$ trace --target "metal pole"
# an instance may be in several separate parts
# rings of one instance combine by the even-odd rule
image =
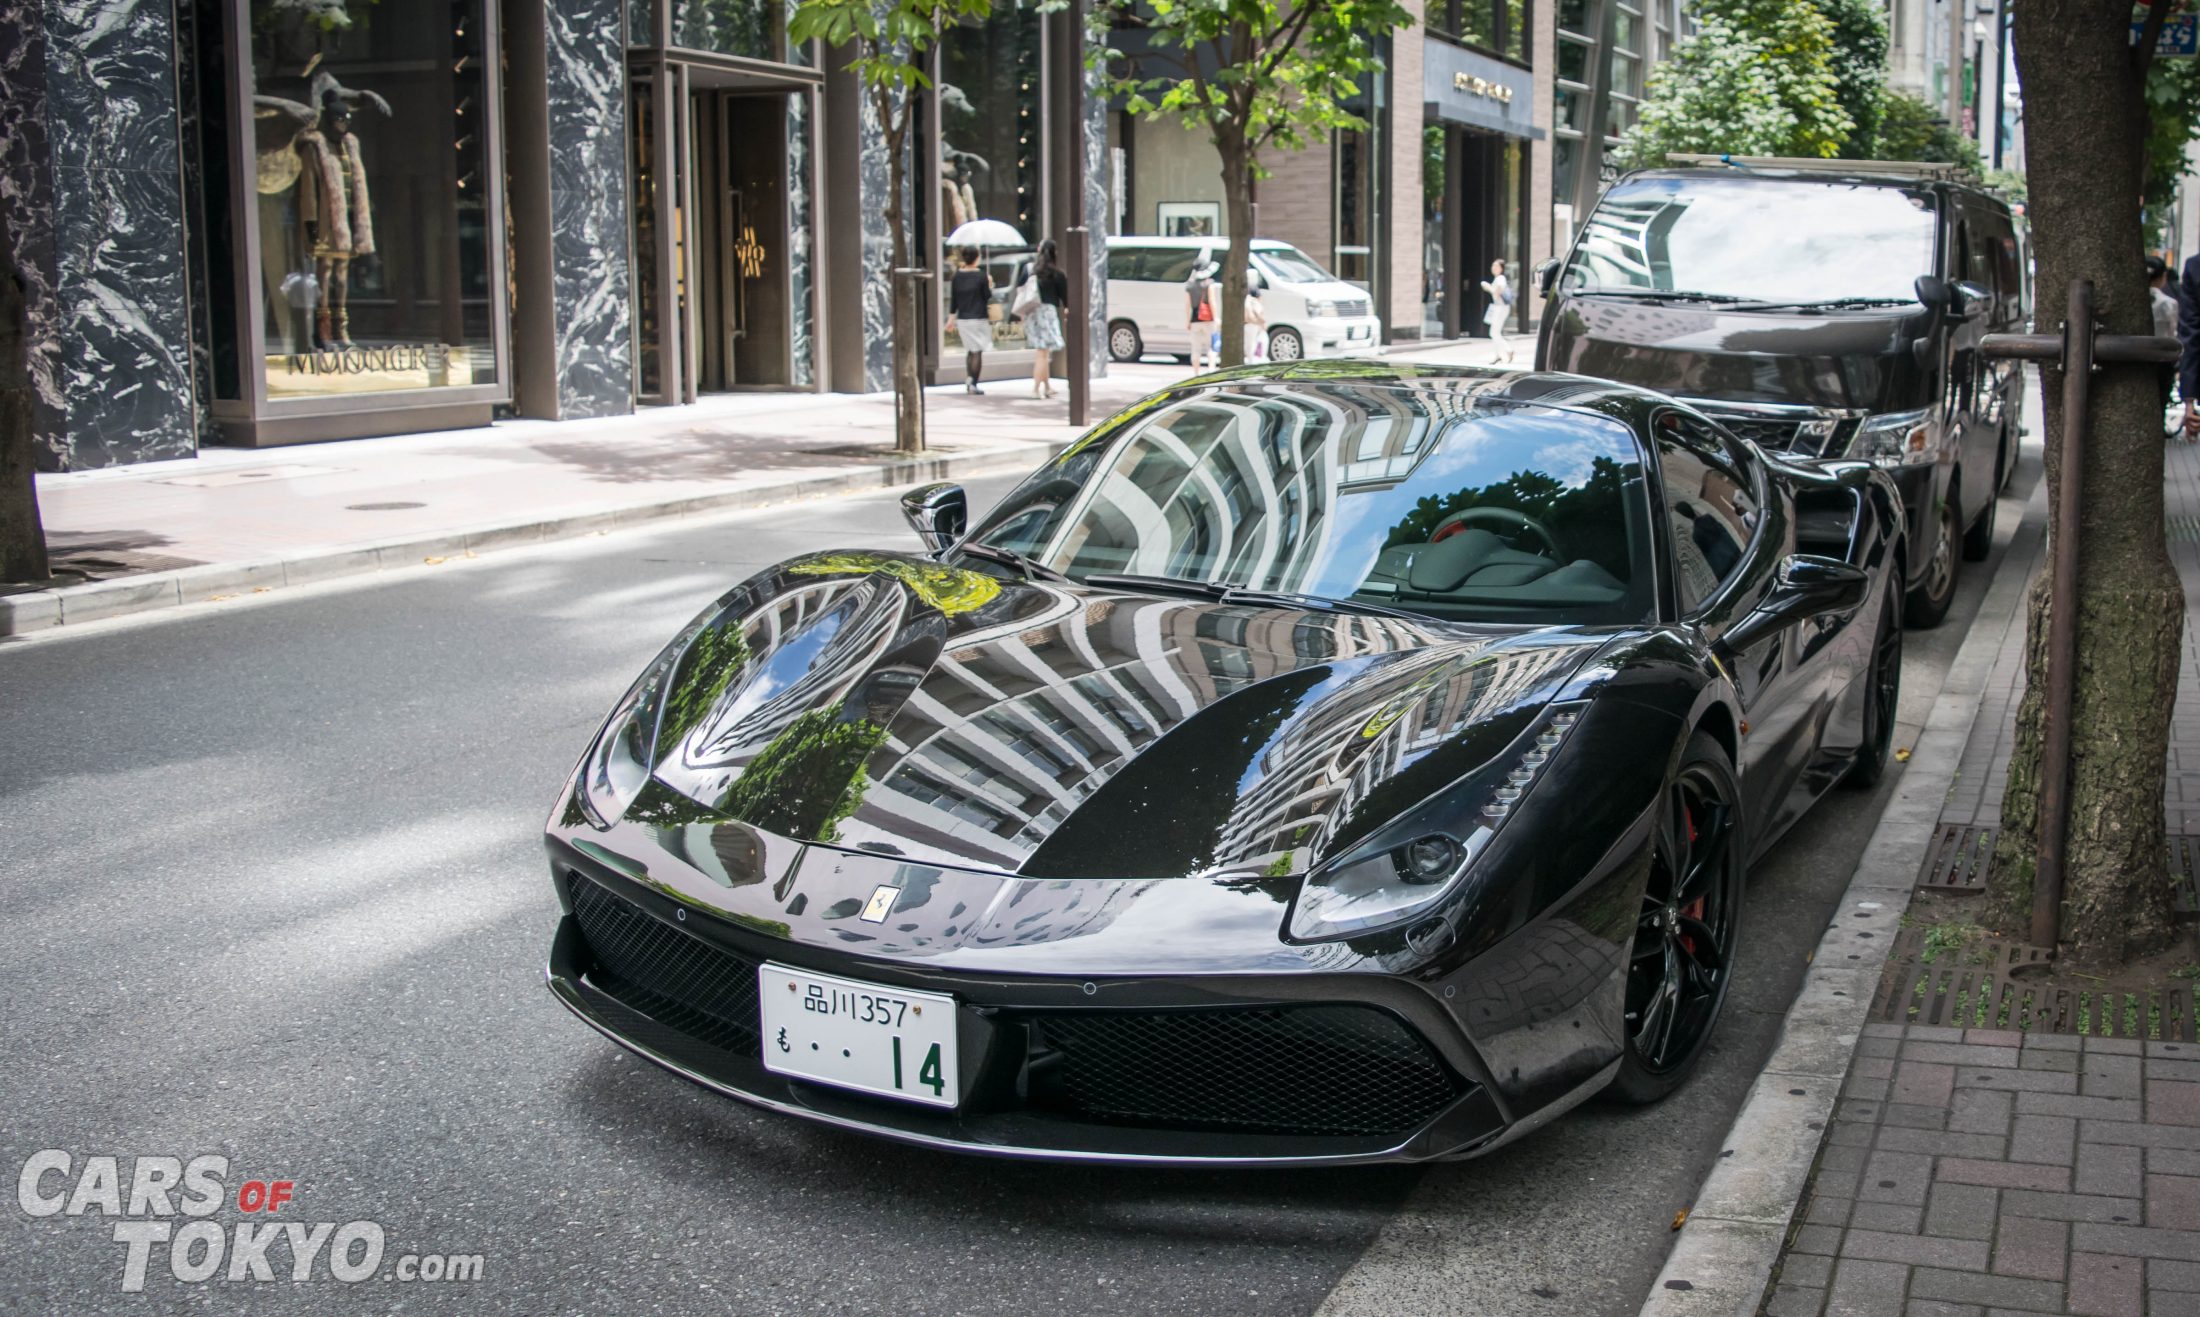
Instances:
[[[1068,421],[1076,427],[1089,423],[1094,269],[1085,212],[1086,188],[1085,51],[1086,5],[1083,0],[1072,0],[1058,16],[1059,56],[1053,68],[1062,85],[1054,101],[1066,120],[1053,138],[1065,156],[1056,166],[1063,175],[1066,213],[1062,215],[1067,271],[1074,271],[1064,337],[1068,390]]]
[[[1080,223],[1065,230],[1065,264],[1068,270],[1076,272],[1071,282],[1070,313],[1066,318],[1064,342],[1068,380],[1068,420],[1071,425],[1080,427],[1088,424],[1091,371],[1091,287],[1095,277],[1091,261],[1089,229]]]
[[[897,423],[895,445],[900,450],[904,420],[915,441],[906,452],[922,453],[926,450],[924,397],[921,369],[913,398],[904,399],[898,369],[893,380]],[[917,318],[922,304],[917,295],[921,281],[931,277],[931,271],[917,266],[892,269],[895,297],[907,314],[904,322],[914,332],[921,332]]]
[[[2040,796],[2040,830],[2031,922],[2031,941],[2051,951],[2059,941],[2059,910],[2063,892],[2068,823],[2079,582],[2081,459],[2086,436],[2089,387],[2094,358],[2093,285],[2085,279],[2071,283],[2063,335],[2063,416],[2054,532]]]

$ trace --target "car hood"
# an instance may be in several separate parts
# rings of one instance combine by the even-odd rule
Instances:
[[[1922,374],[1912,346],[1928,337],[1929,313],[1921,309],[1811,314],[1736,311],[1712,306],[1649,303],[1637,300],[1563,294],[1552,310],[1547,359],[1550,369],[1631,383],[1690,398],[1810,405],[1838,409],[1897,410],[1914,405]]]
[[[1145,595],[997,578],[914,557],[843,552],[793,560],[748,583],[665,657],[651,782],[627,816],[644,824],[740,823],[776,837],[895,859],[1035,878],[1166,879],[1235,870],[1277,879],[1304,872],[1498,755],[1606,637],[1570,629],[1497,628]]]

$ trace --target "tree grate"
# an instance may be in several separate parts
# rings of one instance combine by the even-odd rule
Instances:
[[[1996,827],[1941,822],[1930,846],[1917,883],[1918,889],[1972,895],[1983,893],[1991,865],[1997,831]]]
[[[2025,971],[2050,967],[2043,952],[2031,946],[2013,945],[1972,950],[1942,947],[1926,962],[1927,941],[1923,931],[1912,927],[1900,933],[1873,1002],[1869,1018],[1888,1023],[2187,1042],[2196,1041],[2193,985],[2185,982],[2126,989],[2115,985],[2066,985],[2027,978]]]

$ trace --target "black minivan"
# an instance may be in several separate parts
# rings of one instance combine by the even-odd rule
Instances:
[[[1987,360],[1978,349],[1982,335],[2021,329],[2030,315],[2026,260],[2008,205],[1944,167],[1833,161],[1707,162],[1624,174],[1601,196],[1566,256],[1537,271],[1545,302],[1536,366],[1647,386],[1688,400],[1763,448],[1802,456],[1867,458],[1889,469],[1908,502],[1906,622],[1921,627],[1938,624],[1953,599],[1960,559],[1982,560],[1992,546],[1995,500],[2010,473],[2021,428],[2022,376],[2013,362]]]

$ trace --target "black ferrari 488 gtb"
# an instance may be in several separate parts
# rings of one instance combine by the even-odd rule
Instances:
[[[925,550],[819,552],[774,566],[716,600],[663,650],[617,704],[551,815],[547,847],[562,912],[547,977],[561,1003],[616,1042],[702,1085],[780,1113],[929,1146],[1034,1158],[1217,1165],[1416,1161],[1486,1152],[1598,1092],[1650,1102],[1682,1082],[1716,1025],[1743,944],[1744,867],[1837,782],[1873,783],[1889,758],[1901,659],[1902,507],[1889,480],[1866,463],[1794,464],[1770,457],[1671,398],[1581,377],[1340,362],[1219,372],[1159,393],[1096,428],[1022,483],[972,531],[959,488],[933,485],[904,499]]]

